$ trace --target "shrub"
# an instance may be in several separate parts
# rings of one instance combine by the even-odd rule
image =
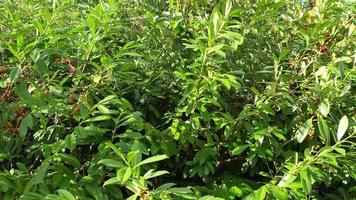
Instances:
[[[87,1],[60,0],[14,1],[5,0],[0,2],[0,86],[2,90],[0,104],[0,199],[40,200],[47,199],[69,200],[90,199],[102,200],[117,199],[215,199],[350,199],[356,196],[356,180],[355,78],[355,25],[354,14],[355,4],[351,1],[322,0],[310,1],[259,0],[255,1],[227,0],[222,1],[210,0],[191,1],[181,0],[109,0]]]

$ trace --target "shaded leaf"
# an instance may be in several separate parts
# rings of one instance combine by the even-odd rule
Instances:
[[[8,81],[12,84],[16,82],[18,78],[21,73],[22,68],[19,66],[17,66],[12,69],[8,78]]]
[[[318,115],[318,127],[321,138],[324,140],[327,145],[330,145],[330,135],[329,128],[326,122],[322,117],[323,116]]]

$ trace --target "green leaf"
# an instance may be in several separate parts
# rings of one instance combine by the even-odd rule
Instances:
[[[342,148],[335,148],[335,151],[342,155],[343,156],[347,155],[346,154],[346,150]]]
[[[101,104],[100,104],[98,105],[97,106],[98,109],[101,113],[106,114],[111,114],[110,110],[108,108]]]
[[[20,74],[21,74],[22,68],[19,66],[17,66],[12,69],[8,78],[8,81],[12,84],[14,84],[17,80]]]
[[[94,76],[93,78],[93,82],[96,83],[100,83],[100,81],[102,77],[99,75],[98,76]]]
[[[181,97],[181,102],[182,102],[190,96],[188,95],[191,95],[196,89],[196,85],[195,83],[191,83],[187,86],[186,87],[184,91],[182,99]]]
[[[275,114],[274,110],[270,107],[271,106],[265,103],[262,103],[258,106],[260,106],[261,111],[267,114],[269,114],[275,116]]]
[[[28,128],[24,120],[22,120],[19,127],[19,134],[22,139],[24,139],[27,133],[28,129]]]
[[[201,128],[200,120],[201,119],[197,116],[193,118],[192,121],[192,125],[193,129],[198,130]]]
[[[121,55],[125,55],[135,57],[142,57],[142,55],[138,53],[134,52],[126,52]]]
[[[108,120],[113,118],[109,115],[101,115],[103,116],[99,116],[89,119],[88,119],[83,122],[90,122],[103,121]]]
[[[225,31],[225,33],[220,35],[220,37],[223,37],[228,39],[229,41],[230,39],[231,44],[231,48],[234,50],[236,50],[238,46],[242,44],[244,40],[244,38],[240,33],[231,31]]]
[[[225,86],[227,90],[230,90],[231,86],[230,81],[226,79],[216,79],[219,81]]]
[[[144,160],[138,163],[134,168],[138,167],[139,166],[151,163],[160,161],[166,159],[170,158],[166,155],[157,155],[152,157],[151,157]]]
[[[90,14],[87,18],[87,22],[91,32],[94,33],[95,33],[97,24],[97,20],[91,15]]]
[[[22,81],[19,81],[19,83],[16,87],[15,93],[26,103],[30,105],[31,105],[32,97],[28,90],[26,85],[24,81],[20,80]]]
[[[59,200],[59,196],[55,194],[49,194],[47,195],[46,195],[45,199],[48,200]]]
[[[244,151],[250,146],[248,145],[242,145],[237,147],[232,151],[233,156],[234,155],[238,155],[242,153]]]
[[[17,46],[19,50],[23,45],[24,41],[24,38],[22,34],[20,33],[17,37]]]
[[[134,122],[138,122],[141,118],[139,117],[143,115],[142,114],[141,112],[134,112],[122,118],[119,123],[119,126],[123,126],[133,124]]]
[[[311,118],[306,121],[306,122],[302,124],[300,128],[298,129],[296,134],[297,140],[300,143],[302,143],[305,139],[306,138],[309,131],[312,127],[312,118]]]
[[[99,161],[98,164],[103,164],[108,167],[118,168],[123,166],[123,164],[119,161],[111,159],[103,159]]]
[[[211,19],[210,19],[212,23],[213,27],[212,36],[213,36],[209,41],[211,44],[212,42],[212,41],[216,34],[219,30],[220,26],[220,14],[218,8],[214,8],[213,12],[211,14]]]
[[[211,47],[207,49],[207,54],[214,52],[216,52],[221,51],[219,50],[225,46],[224,44],[218,44],[216,45]],[[223,57],[225,57],[224,55]]]
[[[223,198],[211,196],[212,195],[208,195],[204,196],[198,199],[201,200],[225,200]]]
[[[353,59],[351,57],[345,56],[341,56],[343,57],[336,58],[334,61],[334,63],[340,62],[351,63]]]
[[[121,152],[116,146],[109,142],[106,142],[108,143],[104,143],[111,148],[113,150],[114,150],[115,153],[129,166],[129,164]]]
[[[77,138],[75,134],[69,134],[71,135],[67,135],[65,139],[65,146],[72,151],[76,148],[77,142]]]
[[[232,1],[231,0],[227,0],[225,6],[225,17],[229,17],[228,16],[231,10],[232,6]]]
[[[29,193],[26,193],[22,195],[21,196],[18,200],[44,200],[44,197],[40,194],[32,192],[27,192]]]
[[[327,116],[330,110],[330,105],[328,99],[324,99],[320,104],[319,106],[320,112],[324,117],[328,117]]]
[[[31,181],[33,181],[33,183],[37,184],[43,181],[46,175],[48,169],[50,165],[50,158],[46,158],[41,164],[41,166],[37,169],[36,173],[33,177]]]
[[[81,166],[81,164],[79,160],[75,157],[71,155],[60,153],[58,153],[53,156],[56,157],[63,159],[62,160],[66,161],[71,164],[74,168],[79,169]]]
[[[138,161],[138,157],[140,153],[139,151],[132,151],[127,154],[127,158],[128,162],[130,162],[133,166],[136,165],[139,160]]]
[[[346,85],[341,91],[339,95],[339,97],[341,97],[345,95],[347,93],[349,93],[347,92],[351,89],[351,85]]]
[[[309,169],[310,168],[306,168],[300,171],[300,177],[304,192],[307,194],[309,194],[312,190],[312,178],[311,173]]]
[[[19,58],[19,52],[17,48],[15,48],[15,45],[11,44],[10,45],[9,43],[8,48],[13,55],[17,58]]]
[[[261,187],[257,190],[252,193],[243,199],[246,200],[264,200],[266,196],[267,192],[267,188],[264,186]]]
[[[69,192],[68,191],[63,189],[61,189],[57,190],[57,191],[60,196],[60,197],[65,198],[62,200],[76,200],[74,196]]]
[[[129,167],[127,167],[124,174],[122,179],[121,182],[122,183],[123,183],[130,179],[130,178],[132,174],[132,169]]]
[[[41,32],[44,30],[44,25],[40,22],[38,20],[34,20],[33,25],[34,23],[34,25],[40,33]]]
[[[112,178],[111,178],[104,182],[103,187],[108,186],[106,185],[118,184],[122,182],[116,177]]]
[[[268,190],[268,191],[273,197],[274,195],[275,199],[282,200],[288,200],[288,193],[286,189],[284,189],[272,184],[268,184],[266,185]]]
[[[343,116],[339,122],[339,124],[337,134],[337,142],[341,140],[341,139],[344,135],[348,127],[348,119],[346,115],[344,116]]]
[[[182,193],[186,194],[188,193],[192,193],[191,189],[190,189],[186,187],[174,187],[176,188],[171,188],[165,191],[167,191],[171,193]]]
[[[134,132],[130,130],[129,130],[124,133],[117,136],[120,138],[127,138],[135,140],[138,140],[143,138],[142,134],[138,132]]]
[[[318,127],[321,138],[325,141],[327,145],[330,145],[330,135],[329,128],[326,122],[322,117],[323,116],[318,115]]]
[[[36,61],[36,65],[39,73],[42,74],[47,74],[49,70],[48,69],[48,64],[46,62],[43,57],[41,57]]]
[[[117,96],[115,95],[108,95],[110,96],[106,96],[105,98],[98,102],[98,104],[106,104],[111,102],[116,99],[117,99]]]
[[[132,195],[128,198],[126,199],[129,200],[135,200],[140,196],[138,194],[134,194]]]
[[[165,191],[170,188],[176,185],[177,184],[171,183],[167,183],[165,184],[164,184],[160,186],[156,189],[154,190],[157,191]]]
[[[19,129],[19,134],[21,138],[25,138],[26,134],[27,134],[28,128],[32,128],[34,124],[33,119],[31,114],[26,115],[23,119],[22,118]]]
[[[7,81],[5,80],[1,81],[0,82],[0,88],[5,88],[7,84]]]
[[[123,179],[124,175],[126,172],[127,167],[124,167],[120,168],[118,171],[117,169],[116,177],[119,181],[121,185],[123,183]]]
[[[273,135],[274,135],[278,138],[284,141],[286,141],[286,139],[284,135],[285,133],[281,130],[275,127],[273,127],[272,130]]]
[[[255,195],[257,200],[264,200],[266,196],[267,192],[267,188],[263,186],[261,188],[256,191]]]
[[[349,26],[348,36],[351,37],[349,36],[353,35],[356,25],[355,27],[354,23],[350,23],[352,24]]]
[[[146,173],[143,177],[146,179],[148,179],[164,175],[165,174],[169,174],[169,172],[165,170],[158,171],[154,172],[152,168],[151,170],[150,170],[147,172]]]
[[[297,177],[293,175],[289,174],[286,174],[280,181],[277,186],[280,187],[287,187],[291,184],[293,183],[293,182]]]

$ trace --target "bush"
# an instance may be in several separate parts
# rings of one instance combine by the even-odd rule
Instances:
[[[158,199],[350,199],[356,196],[356,141],[355,50],[355,5],[350,1],[323,0],[309,1],[260,0],[254,1],[228,0],[223,1],[209,0],[192,1],[182,0],[99,0],[95,1],[51,0],[8,1],[0,1],[0,86],[2,90],[0,105],[0,200],[32,200],[55,199],[61,200]]]

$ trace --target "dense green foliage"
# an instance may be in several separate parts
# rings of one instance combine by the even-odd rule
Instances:
[[[0,7],[0,155],[0,200],[33,200],[56,199],[60,200],[159,199],[199,199],[203,200],[236,199],[351,199],[356,197],[356,121],[355,12],[355,4],[346,0],[321,0],[311,1],[261,0],[251,1],[227,0],[0,0]]]

